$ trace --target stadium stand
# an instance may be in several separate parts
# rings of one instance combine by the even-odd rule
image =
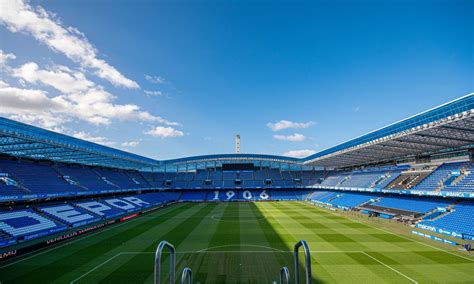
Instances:
[[[0,160],[0,166],[1,172],[8,174],[12,179],[19,183],[18,184],[17,188],[23,188],[23,191],[30,193],[45,194],[49,194],[69,192],[74,192],[80,190],[78,187],[70,184],[49,164],[42,164],[25,161],[16,161]]]
[[[438,191],[442,190],[446,186],[450,186],[460,174],[461,170],[466,168],[469,164],[465,162],[459,163],[445,163],[441,165],[421,182],[412,189],[432,191]]]
[[[4,212],[0,212],[0,232],[3,232],[4,237],[8,235],[26,240],[37,238],[47,235],[53,234],[67,229],[66,226],[58,222],[52,220],[44,216],[41,216],[29,208],[25,210],[19,210]]]
[[[455,192],[457,191],[470,192],[474,192],[474,164],[471,163],[470,165],[466,165],[466,166],[460,169],[460,171],[459,176],[458,176],[450,181],[450,185],[446,180],[443,190],[446,191],[451,191]]]
[[[332,205],[337,207],[348,208],[352,208],[370,201],[380,196],[369,194],[359,193],[361,194],[353,193],[348,193],[344,192],[337,195],[337,198],[333,199],[331,202]]]
[[[422,200],[418,198],[397,196],[389,197],[384,196],[378,201],[371,204],[375,206],[396,209],[421,213],[426,213],[438,207],[445,207],[449,205],[452,201],[440,200]]]
[[[424,220],[417,225],[418,227],[431,230],[436,231],[450,235],[454,232],[458,235],[468,235],[472,237],[469,239],[474,239],[474,227],[473,223],[474,217],[474,206],[473,202],[469,201],[462,201],[457,204],[453,205],[447,213],[441,214],[432,220]]]
[[[207,197],[207,192],[205,191],[183,191],[182,195],[181,195],[180,199],[184,201],[205,201]]]
[[[420,183],[428,176],[434,171],[436,170],[437,166],[431,165],[417,165],[410,168],[400,173],[400,175],[385,187],[388,189],[410,189],[414,187]]]
[[[409,118],[302,159],[272,155],[240,154],[209,155],[160,161],[77,139],[0,117],[0,236],[0,246],[33,238],[80,226],[94,224],[130,215],[175,201],[207,201],[306,200],[344,209],[363,210],[364,206],[387,211],[390,216],[412,213],[414,221],[424,218],[419,224],[472,236],[473,202],[468,200],[474,198],[474,178],[472,120],[474,96],[470,95],[458,100]],[[443,138],[443,143],[433,140],[433,136]]]
[[[118,208],[110,206],[98,201],[90,200],[92,201],[90,201],[75,203],[73,204],[77,207],[79,207],[95,214],[103,218],[111,218],[122,215],[125,211],[122,210]]]
[[[85,210],[80,208],[76,208],[68,204],[64,205],[59,205],[43,207],[39,207],[38,210],[50,217],[56,220],[71,226],[75,227],[80,226],[99,221],[101,218],[96,215]]]

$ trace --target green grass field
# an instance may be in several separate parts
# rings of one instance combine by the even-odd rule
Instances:
[[[277,278],[281,266],[288,266],[293,276],[291,252],[294,244],[301,239],[307,240],[311,251],[313,276],[314,282],[331,283],[474,283],[474,258],[411,236],[399,235],[337,215],[330,211],[299,202],[270,202],[266,203],[183,203],[177,204],[59,245],[49,249],[0,265],[0,283],[109,283],[151,283],[153,279],[154,252],[159,241],[166,240],[174,244],[177,249],[177,279],[186,265],[193,270],[195,283],[270,283]],[[165,262],[164,267],[167,272],[169,264]]]

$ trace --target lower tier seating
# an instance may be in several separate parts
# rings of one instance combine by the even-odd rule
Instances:
[[[459,234],[466,234],[474,237],[474,202],[470,201],[463,201],[453,206],[452,211],[444,214],[434,220],[424,220],[419,224],[425,225],[439,229],[447,231],[455,232]]]
[[[39,214],[30,209],[26,209],[24,210],[18,210],[0,213],[0,231],[17,238],[32,239],[64,230],[68,227]]]
[[[406,197],[396,196],[398,197],[382,197],[380,201],[371,204],[381,207],[396,209],[421,213],[425,213],[437,208],[438,207],[445,207],[449,205],[452,201],[448,200],[449,201],[443,200],[421,200],[420,198]]]

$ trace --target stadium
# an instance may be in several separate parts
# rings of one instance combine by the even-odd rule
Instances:
[[[472,31],[472,2],[419,3],[409,9],[390,2],[386,7],[360,2],[334,6],[326,2],[268,7],[260,2],[238,4],[207,2],[117,3],[117,9],[98,0],[93,6],[76,0],[66,5],[47,1],[17,1],[1,1],[0,15],[0,284],[10,283],[474,283],[474,103]],[[141,70],[158,63],[169,72],[165,78]],[[412,34],[417,35],[402,52],[397,44]],[[344,15],[347,7],[356,18],[330,22],[337,16]],[[382,63],[372,70],[363,65],[374,58]],[[200,72],[226,83],[204,82]],[[348,29],[352,30],[342,44],[335,39]],[[437,21],[454,23],[456,28],[437,27]],[[352,10],[364,6],[368,11],[365,18]],[[328,24],[328,28],[319,33],[313,23]],[[114,66],[131,66],[126,76]],[[169,22],[175,30],[167,33],[161,29]],[[288,30],[287,43],[276,40]],[[186,65],[181,69],[167,64],[172,61]],[[276,16],[287,19],[289,23],[273,22]],[[355,34],[369,42],[359,46]],[[398,13],[406,16],[407,26],[400,22]],[[156,42],[169,47],[156,52]],[[374,39],[362,36],[376,30]],[[238,80],[226,70],[235,68]],[[153,26],[152,34],[144,34],[148,26]],[[280,115],[299,122],[279,120]],[[429,19],[429,25],[420,24],[420,19]],[[223,70],[216,62],[225,61]],[[366,126],[373,130],[363,135]],[[107,56],[97,50],[107,50]]]
[[[471,244],[474,239],[474,168],[472,143],[474,139],[474,95],[471,94],[305,158],[299,159],[270,155],[238,154],[210,155],[158,161],[2,118],[0,122],[2,211],[0,217],[2,256],[1,276],[5,282],[60,281],[73,283],[103,281],[151,281],[153,277],[154,252],[160,240],[170,241],[176,248],[176,272],[189,266],[196,282],[270,282],[278,277],[280,267],[290,267],[290,275],[295,275],[292,265],[292,244],[305,239],[309,248],[313,281],[359,281],[418,282],[447,281],[472,282],[473,257],[457,249],[462,245]],[[366,221],[364,215],[385,221]]]

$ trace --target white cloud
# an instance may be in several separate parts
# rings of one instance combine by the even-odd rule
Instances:
[[[62,107],[62,104],[58,101],[54,99],[50,99],[45,91],[34,89],[24,89],[12,87],[0,80],[0,113],[9,116],[10,118],[32,124],[38,124],[49,129],[59,126],[67,121],[67,117],[61,114],[54,114],[55,111],[59,111]]]
[[[147,95],[152,96],[161,96],[164,94],[160,91],[154,91],[146,90],[143,92]]]
[[[284,156],[292,157],[297,158],[303,158],[311,155],[316,153],[316,151],[315,150],[305,149],[303,150],[294,150],[283,153]]]
[[[72,93],[85,91],[95,86],[93,82],[87,80],[84,74],[80,72],[74,71],[65,66],[58,65],[53,67],[52,70],[41,70],[36,63],[30,62],[17,68],[13,69],[13,76],[22,79],[27,82],[32,83],[40,83],[51,86],[64,93]]]
[[[49,86],[61,92],[61,95],[53,96],[44,91],[14,88],[5,83],[1,86],[4,98],[10,105],[11,109],[1,108],[0,113],[12,115],[20,115],[19,120],[30,122],[39,121],[44,127],[52,127],[51,123],[45,124],[41,121],[46,121],[45,117],[59,117],[55,120],[47,119],[51,122],[56,122],[57,127],[68,118],[77,118],[96,125],[108,125],[114,120],[135,120],[161,123],[175,126],[180,124],[151,114],[142,110],[139,106],[132,104],[114,104],[116,97],[109,93],[101,86],[89,81],[81,71],[74,71],[65,66],[57,65],[52,67],[48,70],[39,68],[36,63],[30,62],[16,68],[9,68],[11,75],[23,81],[33,84],[39,84]],[[43,107],[36,107],[40,100]],[[38,119],[33,118],[38,115]]]
[[[4,51],[0,49],[0,67],[4,66],[7,62],[7,61],[15,59],[17,57],[14,54],[10,53],[4,53]]]
[[[274,131],[277,131],[290,128],[297,129],[307,128],[315,124],[316,123],[312,121],[306,122],[294,122],[286,120],[280,120],[280,121],[273,123],[267,123],[267,127]]]
[[[144,133],[146,134],[157,137],[165,138],[169,138],[185,136],[183,132],[171,127],[167,127],[157,126],[159,127],[154,127],[154,128]]]
[[[163,77],[159,76],[157,76],[145,75],[145,79],[151,83],[156,84],[161,84],[165,83],[165,79]]]
[[[273,135],[274,138],[278,140],[290,141],[293,142],[301,142],[305,140],[306,138],[307,137],[303,135],[298,133],[295,133],[291,135]]]
[[[101,144],[107,146],[112,146],[116,145],[116,142],[110,141],[108,138],[99,136],[94,136],[86,132],[81,131],[79,132],[75,132],[71,135],[76,138],[86,140],[95,143]]]
[[[32,35],[36,39],[47,46],[54,51],[59,52],[83,67],[93,70],[95,75],[108,81],[117,86],[121,86],[129,88],[140,88],[136,82],[125,77],[117,69],[110,65],[105,60],[97,58],[97,51],[84,35],[75,28],[65,26],[51,13],[45,10],[41,7],[33,8],[28,4],[21,0],[6,0],[1,3],[0,23],[6,26],[12,32],[21,32]]]
[[[141,143],[138,141],[130,141],[128,142],[124,142],[120,145],[123,147],[136,147]]]

